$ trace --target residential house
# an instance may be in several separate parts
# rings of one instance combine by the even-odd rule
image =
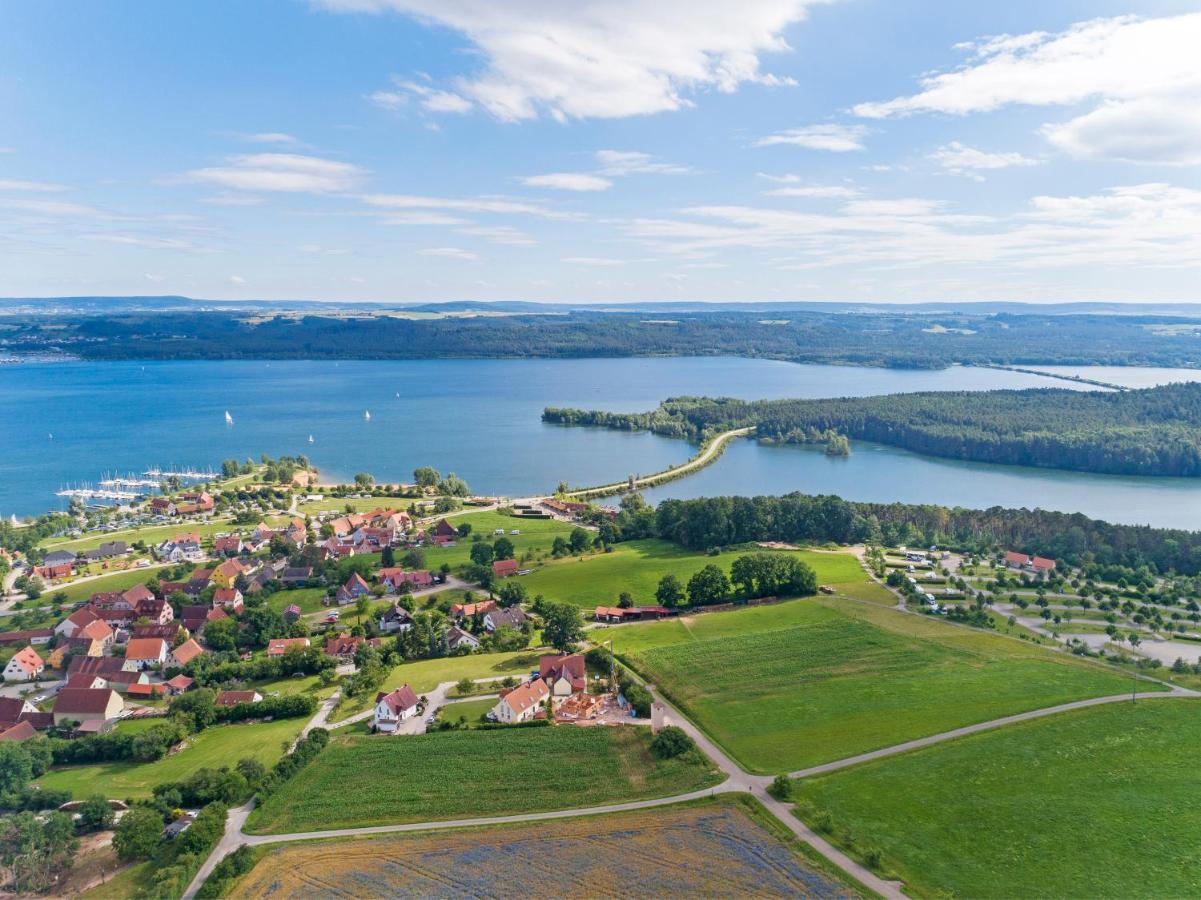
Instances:
[[[94,610],[87,606],[83,606],[76,610],[69,616],[58,623],[54,629],[54,633],[67,638],[72,637],[78,629],[92,622],[101,620]]]
[[[358,597],[370,594],[370,587],[358,572],[353,572],[346,583],[339,588],[336,597],[337,605],[344,606],[353,603]]]
[[[379,648],[383,645],[379,638],[366,639],[362,637],[345,634],[341,634],[326,640],[323,650],[325,655],[337,657],[344,662],[352,661],[359,646],[365,643],[372,647]]]
[[[215,608],[219,607],[235,613],[239,612],[243,609],[244,603],[244,599],[241,591],[236,588],[222,588],[215,589],[212,603]]]
[[[300,619],[303,613],[301,607],[296,604],[289,604],[283,611],[282,615],[286,622],[290,623],[295,622]]]
[[[498,605],[495,600],[487,600],[465,604],[457,603],[451,605],[449,613],[452,619],[460,620],[472,617],[477,614],[484,614],[493,610],[497,609]]]
[[[1006,566],[1012,569],[1018,569],[1035,575],[1041,578],[1046,578],[1054,571],[1056,564],[1054,560],[1034,555],[1029,555],[1010,551],[1005,553],[1004,560]]]
[[[557,697],[566,696],[582,691],[586,688],[586,673],[585,660],[582,654],[554,655],[541,656],[539,662],[539,677],[548,684],[553,695]]]
[[[204,559],[205,555],[198,533],[179,534],[163,542],[155,548],[156,555],[160,561],[174,563],[178,563],[186,561],[197,562]]]
[[[7,663],[3,670],[3,675],[5,682],[26,682],[38,678],[42,673],[45,667],[44,661],[30,645],[17,652]]]
[[[123,556],[129,552],[128,544],[122,540],[102,542],[98,547],[85,551],[84,555],[89,562],[101,561]]]
[[[306,543],[308,536],[308,529],[304,520],[300,518],[293,518],[284,534],[286,539],[290,541],[298,547],[302,547]]]
[[[215,539],[213,548],[215,554],[223,556],[236,556],[241,554],[244,546],[241,537],[237,535],[232,535]]]
[[[185,666],[197,657],[206,652],[195,639],[190,638],[171,650],[168,657],[168,665],[181,668]]]
[[[210,579],[219,587],[232,588],[239,577],[248,573],[250,568],[237,559],[227,559],[214,569]]]
[[[58,726],[66,722],[106,722],[114,719],[124,711],[124,703],[120,695],[111,688],[97,689],[85,689],[63,688],[56,697],[53,709],[54,724]]]
[[[124,660],[116,657],[88,657],[74,656],[69,659],[67,673],[69,678],[79,675],[97,675],[108,680],[123,670]]]
[[[490,715],[497,721],[508,725],[531,720],[537,715],[543,704],[551,694],[545,681],[539,678],[502,693],[499,700],[492,710]]]
[[[266,655],[269,657],[281,657],[285,655],[290,648],[295,647],[308,648],[311,644],[310,639],[306,637],[299,637],[295,638],[283,638],[270,640],[266,649]]]
[[[204,627],[207,621],[207,616],[212,608],[205,605],[189,605],[181,608],[181,621],[184,627],[193,635],[198,634]]]
[[[500,578],[506,578],[518,574],[519,568],[517,560],[513,559],[505,559],[503,560],[497,560],[492,563],[492,570],[495,577]]]
[[[506,609],[494,609],[484,614],[482,621],[486,630],[493,633],[503,626],[520,631],[528,618],[524,612],[518,607],[514,606]]]
[[[34,567],[33,574],[45,581],[56,581],[71,577],[74,573],[74,566],[68,562],[56,565],[43,565]]]
[[[263,699],[262,695],[255,691],[221,691],[217,696],[214,704],[225,707],[232,707],[244,703],[260,703]]]
[[[174,517],[177,512],[175,504],[170,498],[164,497],[154,497],[149,503],[149,509],[153,514]]]
[[[44,555],[42,565],[46,567],[57,567],[65,565],[72,566],[76,563],[77,557],[75,553],[64,550],[50,551]]]
[[[173,643],[181,628],[180,622],[173,621],[163,624],[145,624],[135,625],[131,634],[132,638],[160,638],[169,643]]]
[[[379,620],[379,629],[381,633],[389,634],[404,631],[412,627],[413,618],[410,612],[402,607],[398,606],[393,606],[382,615]]]
[[[36,737],[37,733],[32,724],[28,722],[20,722],[7,725],[0,723],[0,741],[11,742],[20,742]]]
[[[456,626],[452,626],[445,632],[444,639],[449,652],[455,652],[462,649],[472,652],[481,646],[479,639],[467,631]]]
[[[430,587],[434,584],[434,577],[432,572],[425,570],[406,571],[397,567],[389,567],[380,569],[379,576],[387,592],[394,593],[409,589],[409,591],[420,590]]]
[[[167,695],[168,691],[164,683],[152,683],[147,680],[129,684],[125,692],[126,697],[134,699],[148,700]]]
[[[179,495],[180,502],[183,501],[183,506],[188,508],[181,508],[177,503],[177,510],[182,514],[196,512],[211,512],[214,507],[214,498],[207,492],[185,492]]]
[[[123,668],[128,671],[140,671],[165,664],[168,656],[168,645],[160,638],[134,638],[127,643],[125,653],[125,663]]]
[[[135,608],[136,618],[147,618],[151,623],[163,625],[174,620],[174,611],[170,604],[164,600],[151,597],[150,599],[139,601]]]
[[[398,730],[400,723],[417,715],[419,702],[417,695],[409,685],[405,685],[389,693],[380,692],[377,696],[372,726],[377,732],[394,733]]]
[[[73,650],[78,648],[86,656],[102,656],[111,652],[115,637],[113,629],[104,621],[96,620],[78,629],[68,640],[68,647]]]

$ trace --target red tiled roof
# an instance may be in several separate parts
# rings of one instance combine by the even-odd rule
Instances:
[[[388,694],[380,692],[377,697],[377,703],[384,702],[392,712],[398,714],[404,710],[410,709],[418,705],[418,697],[410,686],[406,684]]]
[[[32,646],[27,646],[15,654],[10,661],[16,663],[29,675],[36,675],[44,666],[44,662]]]
[[[539,678],[504,693],[501,698],[516,714],[520,715],[530,708],[539,704],[549,696],[549,689],[545,681]]]
[[[518,570],[518,562],[514,559],[505,559],[492,562],[492,569],[494,574],[501,577],[505,577],[515,574]]]
[[[125,658],[131,660],[159,659],[166,649],[166,643],[160,638],[133,638],[126,644]]]
[[[189,639],[181,644],[172,651],[173,655],[180,665],[185,665],[189,662],[205,652],[203,648],[193,639]]]
[[[94,714],[106,711],[111,700],[115,693],[112,689],[81,689],[65,688],[57,695],[53,709],[54,714]]]
[[[235,706],[241,703],[248,703],[253,702],[256,692],[252,691],[222,691],[218,695],[215,701],[216,705],[227,706]]]
[[[574,654],[572,655],[553,655],[541,656],[539,662],[540,677],[546,678],[549,674],[554,680],[560,677],[566,677],[570,679],[583,678],[585,674],[585,660],[582,654]]]

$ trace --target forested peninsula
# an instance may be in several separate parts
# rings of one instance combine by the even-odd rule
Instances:
[[[1107,474],[1201,477],[1201,384],[1191,383],[1120,392],[1083,392],[1056,388],[978,392],[935,392],[811,400],[745,401],[727,398],[670,398],[651,412],[630,414],[591,410],[546,408],[542,419],[549,423],[598,426],[626,430],[649,430],[662,435],[697,440],[731,428],[754,427],[759,440],[789,443],[824,441],[832,434],[891,445],[930,455],[963,460],[1071,470]]]

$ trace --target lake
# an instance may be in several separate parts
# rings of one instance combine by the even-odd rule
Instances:
[[[686,459],[695,449],[687,443],[651,435],[543,425],[539,418],[544,405],[646,411],[668,396],[688,394],[762,398],[850,396],[924,390],[972,390],[1072,385],[1032,375],[977,367],[922,371],[807,365],[733,358],[540,360],[87,362],[0,366],[0,514],[31,515],[63,504],[53,493],[64,485],[97,481],[106,473],[140,472],[151,466],[219,466],[222,458],[307,453],[328,480],[348,480],[363,470],[383,481],[410,480],[413,468],[428,464],[462,476],[476,492],[520,495],[551,491],[561,479],[577,485],[613,481],[633,472],[653,472]],[[860,448],[847,460],[832,460],[810,450],[738,441],[714,467],[652,493],[655,497],[726,493],[836,492],[855,499],[900,499],[962,505],[1044,505],[1119,520],[1181,525],[1201,497],[1195,482],[1092,476],[935,460],[884,448]]]

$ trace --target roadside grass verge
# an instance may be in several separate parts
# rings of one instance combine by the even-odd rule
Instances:
[[[1201,700],[1172,698],[1109,704],[1010,726],[794,783],[800,817],[834,837],[850,832],[859,843],[880,848],[885,866],[900,876],[914,896],[1009,897],[1179,897],[1196,895],[1201,888],[1196,865],[1201,806],[1186,800],[1187,785],[1195,783],[1195,746],[1201,739]]]
[[[407,737],[357,736],[336,737],[319,756],[253,811],[247,829],[255,833],[282,833],[583,807],[683,793],[720,783],[722,776],[698,750],[670,760],[657,760],[650,752],[651,731],[635,726],[609,728],[562,726],[555,727],[439,732]]]

